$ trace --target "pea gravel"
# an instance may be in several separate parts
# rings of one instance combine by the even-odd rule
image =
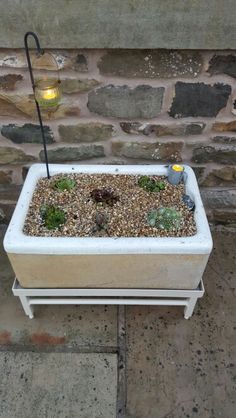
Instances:
[[[50,180],[44,178],[39,180],[31,202],[24,226],[24,234],[32,236],[55,236],[85,237],[98,236],[123,237],[142,237],[191,236],[196,233],[196,227],[193,215],[181,201],[183,192],[185,193],[183,184],[175,186],[171,185],[164,176],[152,176],[153,180],[164,181],[166,189],[158,192],[149,192],[141,188],[138,184],[139,175],[81,174],[75,174],[63,175],[54,175]],[[182,220],[179,228],[171,231],[162,230],[148,225],[146,217],[149,211],[160,207],[173,207],[182,213]],[[66,216],[66,223],[55,230],[49,230],[44,226],[40,211],[41,205],[54,205],[64,211]],[[119,196],[119,200],[112,206],[102,203],[95,203],[91,196],[93,189],[108,188]],[[53,188],[54,181],[62,177],[68,177],[76,181],[76,187],[71,190],[58,191]],[[96,228],[96,220],[99,216],[107,220],[105,229]]]

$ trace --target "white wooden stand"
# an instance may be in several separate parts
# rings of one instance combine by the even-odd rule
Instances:
[[[188,319],[191,317],[198,298],[202,297],[204,293],[204,287],[202,279],[197,289],[192,290],[152,289],[94,289],[84,288],[80,289],[62,288],[47,289],[45,288],[37,289],[35,288],[31,289],[21,287],[17,279],[15,279],[12,289],[14,295],[19,297],[26,315],[32,319],[34,316],[33,309],[33,305],[55,305],[95,304],[131,305],[164,305],[185,306],[184,313],[184,318]]]

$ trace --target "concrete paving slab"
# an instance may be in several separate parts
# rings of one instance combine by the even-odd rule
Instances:
[[[198,303],[193,317],[187,321],[183,317],[183,308],[171,307],[126,307],[127,316],[126,320],[127,332],[127,418],[235,418],[235,387],[236,379],[235,360],[236,356],[235,323],[236,306],[235,301],[236,270],[235,240],[235,234],[226,232],[214,233],[214,251],[204,275],[206,294]]]
[[[21,418],[116,418],[116,411],[117,359],[115,354],[51,353],[0,353],[0,418],[7,418],[14,417]]]
[[[95,351],[107,351],[102,347],[115,347],[117,342],[117,306],[39,306],[35,307],[35,317],[32,321],[26,316],[17,297],[14,297],[11,290],[14,278],[14,274],[11,268],[7,257],[2,248],[2,238],[4,234],[5,228],[1,227],[0,246],[0,344],[15,344],[25,346],[36,345],[37,347],[48,346],[70,347],[83,346],[93,346]]]

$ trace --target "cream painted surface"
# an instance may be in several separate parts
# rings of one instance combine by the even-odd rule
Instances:
[[[205,254],[135,254],[123,255],[119,254],[115,255],[63,255],[17,254],[8,254],[18,280],[23,287],[34,288],[84,288],[152,288],[175,289],[195,289],[198,285],[203,274],[209,256]]]

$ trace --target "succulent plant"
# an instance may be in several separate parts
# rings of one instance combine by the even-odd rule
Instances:
[[[156,181],[148,176],[141,176],[138,181],[138,185],[144,189],[151,192],[158,192],[165,189],[165,183],[161,181]]]
[[[76,181],[68,177],[62,177],[55,181],[53,185],[54,188],[61,191],[68,190],[68,191],[72,189],[76,186]]]
[[[100,231],[101,230],[105,230],[107,229],[107,225],[108,219],[107,215],[101,212],[97,212],[95,216],[96,229]]]
[[[64,211],[52,205],[43,205],[40,210],[41,215],[43,222],[47,229],[52,230],[57,228],[65,223],[66,217]]]
[[[162,207],[158,209],[154,209],[149,212],[147,216],[147,220],[150,226],[160,228],[158,229],[167,230],[172,230],[178,228],[180,225],[182,217],[181,213],[177,211],[173,208],[167,207]]]
[[[103,202],[101,203],[106,203],[107,205],[112,206],[118,201],[119,201],[119,196],[117,196],[113,190],[107,188],[103,188],[101,189],[96,189],[92,190],[91,195],[91,196],[96,203]]]

